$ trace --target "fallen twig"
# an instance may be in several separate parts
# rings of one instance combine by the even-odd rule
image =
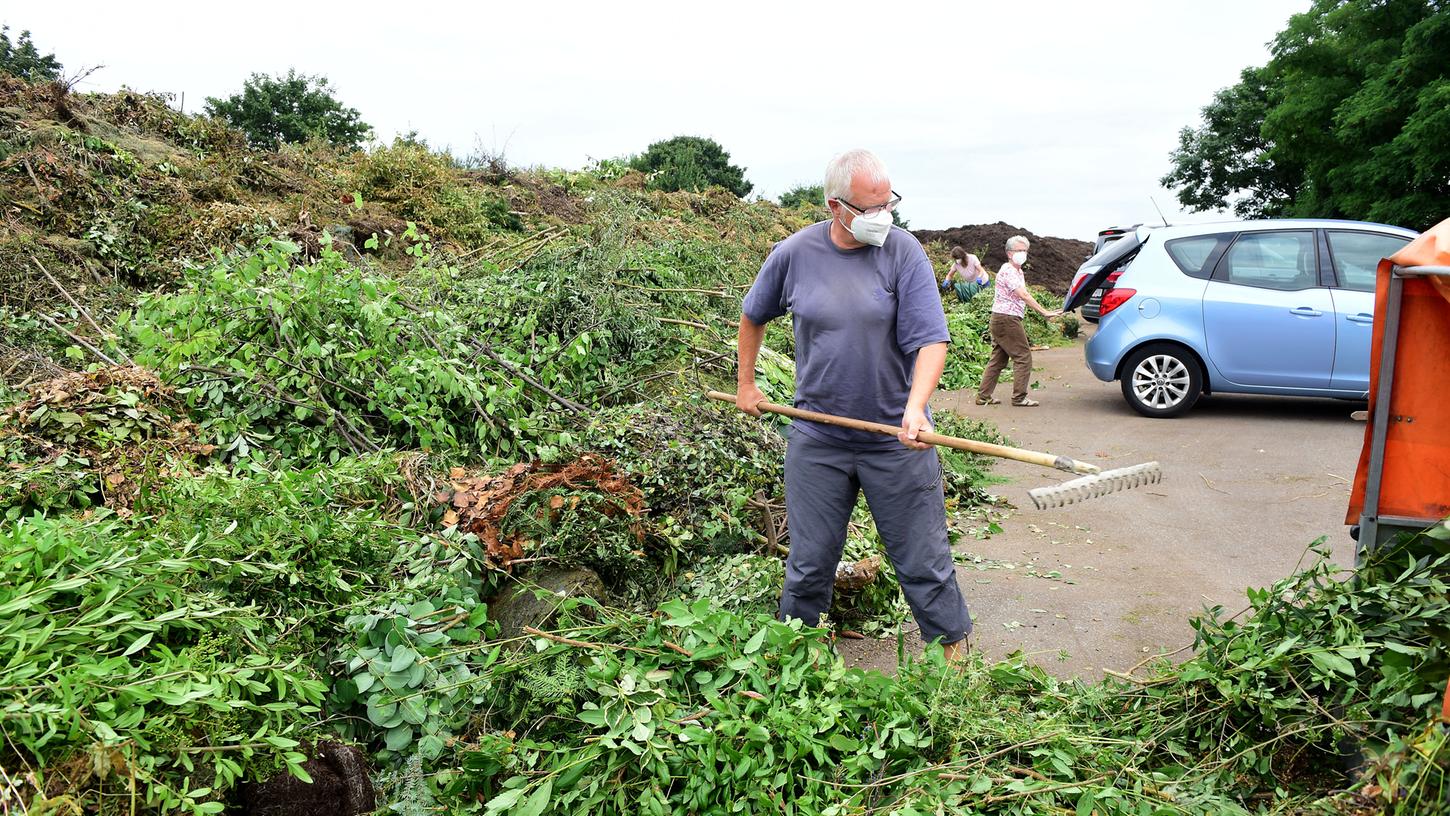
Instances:
[[[511,374],[518,377],[549,397],[558,404],[573,413],[582,413],[585,409],[580,405],[556,393],[528,375],[511,363],[497,354],[486,344],[474,340],[473,347],[507,370]]]
[[[36,188],[38,193],[43,201],[47,201],[48,199],[41,184],[38,179],[28,159],[22,159],[22,164],[26,170],[29,176]]]
[[[705,708],[687,716],[673,721],[674,724],[681,725],[697,721],[715,712],[710,708]]]
[[[988,796],[983,800],[984,804],[993,804],[1005,801],[1059,791],[1070,788],[1079,787],[1095,784],[1109,778],[1109,774],[1101,774],[1090,779],[1086,780],[1063,783],[1046,787],[1011,792],[1004,794]]]
[[[34,314],[55,329],[61,332],[75,342],[82,346],[103,361],[112,366],[118,366],[118,363],[85,340],[68,330],[42,312],[35,311]]]
[[[560,644],[583,648],[602,649],[606,649],[605,645],[566,638],[561,636],[546,632],[530,626],[525,626],[521,629],[526,633],[543,638]]]
[[[657,317],[656,320],[665,323],[681,325],[704,330],[708,330],[711,328],[707,325],[699,322],[665,317]]]
[[[1210,489],[1225,495],[1233,495],[1226,491],[1225,491],[1214,486],[1212,482],[1203,474],[1199,473],[1200,478],[1204,481],[1205,485]]]
[[[665,293],[686,293],[701,294],[724,298],[725,297],[731,297],[726,292],[717,290],[690,288],[647,287],[621,282],[616,282],[616,286],[642,291],[647,291]]]
[[[74,298],[57,279],[52,276],[39,260],[33,255],[29,255],[30,259],[46,278],[80,314],[91,326],[97,333],[100,338],[107,338],[110,334],[102,329],[87,309],[77,302]],[[130,365],[135,365],[134,361],[124,350],[117,348],[120,354]]]
[[[1138,678],[1131,674],[1117,671],[1103,667],[1100,669],[1107,675],[1132,683],[1141,687],[1150,687],[1174,681],[1177,678],[1161,678],[1154,680]]]
[[[694,658],[693,652],[690,651],[670,641],[662,641],[662,645],[666,648],[688,657]]]

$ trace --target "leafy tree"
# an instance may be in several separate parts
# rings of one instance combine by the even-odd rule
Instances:
[[[13,44],[8,36],[9,26],[0,26],[0,72],[7,73],[35,82],[49,80],[58,80],[62,78],[62,66],[53,53],[43,56],[34,45],[29,30],[22,31]]]
[[[322,137],[336,146],[356,148],[369,133],[371,127],[361,120],[358,110],[343,106],[335,97],[327,79],[322,76],[307,76],[290,69],[286,76],[275,77],[254,73],[244,84],[243,91],[225,99],[207,97],[205,109],[209,115],[223,119],[244,132],[251,144],[271,148],[279,142],[302,142],[314,137]]]
[[[687,190],[700,191],[710,186],[720,186],[743,198],[754,186],[744,178],[745,169],[729,164],[730,155],[718,143],[708,137],[678,136],[673,138],[651,144],[644,153],[631,161],[631,166],[651,175],[649,186],[654,189],[669,191]]]
[[[1268,64],[1243,71],[1239,83],[1218,93],[1204,110],[1200,127],[1183,129],[1163,185],[1176,188],[1180,203],[1195,211],[1231,206],[1239,216],[1347,217],[1425,228],[1450,214],[1450,58],[1450,5],[1442,0],[1317,0],[1309,11],[1294,16],[1274,41]]]
[[[781,206],[787,208],[807,207],[818,208],[824,205],[824,190],[823,185],[808,185],[800,184],[782,194],[779,200]]]

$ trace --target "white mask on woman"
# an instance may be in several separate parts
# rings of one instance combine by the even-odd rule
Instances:
[[[1027,252],[1020,250],[1013,253],[1011,257],[1012,263],[1019,267],[1025,264],[1027,257]]]

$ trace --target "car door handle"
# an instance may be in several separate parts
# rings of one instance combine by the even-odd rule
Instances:
[[[1360,313],[1346,316],[1348,321],[1360,324],[1373,324],[1373,315],[1371,314]]]
[[[1317,317],[1322,315],[1322,312],[1309,307],[1300,307],[1291,310],[1291,314],[1308,317]]]

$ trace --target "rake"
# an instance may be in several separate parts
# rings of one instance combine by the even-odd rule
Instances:
[[[1106,471],[1095,465],[1063,456],[960,438],[932,432],[920,432],[917,438],[920,442],[993,457],[1013,460],[1083,475],[1079,478],[1062,483],[1030,490],[1029,495],[1038,509],[1056,508],[1130,489],[1159,483],[1162,478],[1161,468],[1156,461]],[[805,410],[767,402],[761,402],[756,406],[759,410],[784,416],[896,437],[901,431],[901,427]],[[706,393],[710,399],[735,404],[736,395],[712,390]]]

